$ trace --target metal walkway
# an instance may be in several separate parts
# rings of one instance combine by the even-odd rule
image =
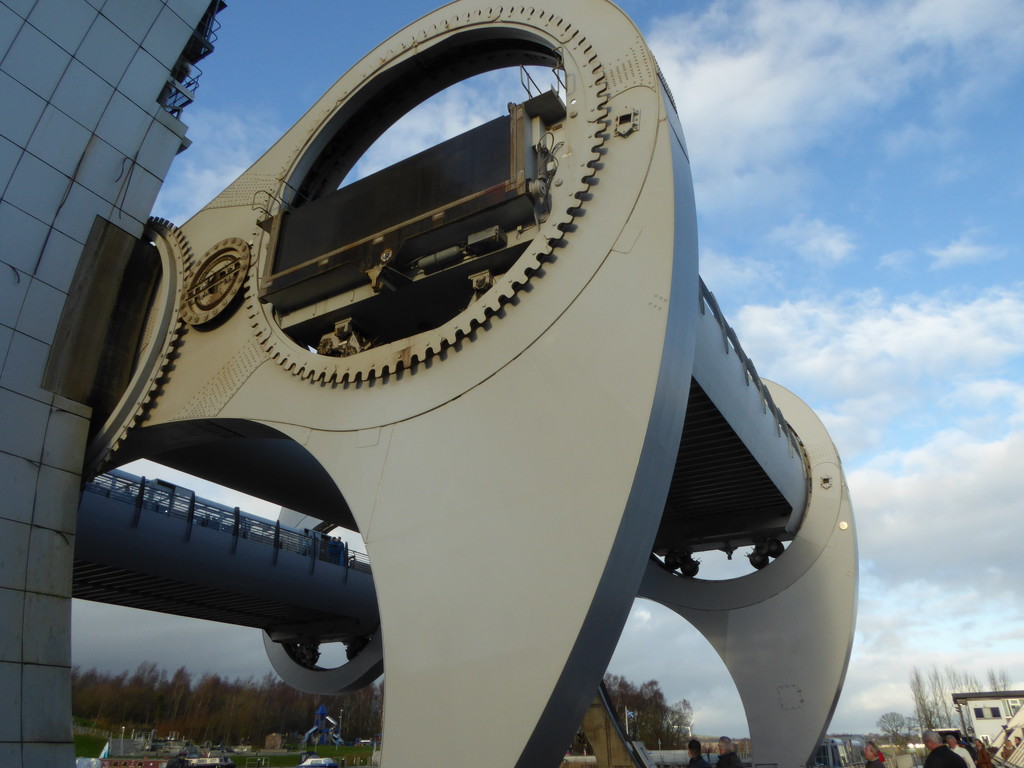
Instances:
[[[349,641],[372,634],[379,622],[373,581],[367,557],[318,532],[296,530],[195,496],[195,492],[163,482],[116,471],[98,476],[85,486],[79,506],[72,593],[77,598],[263,629],[278,641]]]

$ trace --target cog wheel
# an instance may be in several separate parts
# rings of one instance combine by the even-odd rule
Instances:
[[[150,309],[146,332],[139,349],[137,362],[129,384],[107,421],[90,442],[86,454],[85,466],[88,473],[99,472],[117,451],[128,432],[143,421],[158,392],[168,378],[168,373],[183,341],[182,336],[187,328],[181,317],[181,294],[186,272],[193,266],[194,256],[185,234],[168,220],[154,217],[147,222],[146,234],[156,245],[162,264],[161,281]]]
[[[181,315],[184,322],[196,327],[205,325],[223,315],[231,308],[243,285],[249,265],[250,253],[248,243],[238,238],[229,238],[217,244],[207,252],[194,269],[190,270],[182,300]]]
[[[561,178],[557,199],[571,203],[552,210],[533,243],[505,273],[463,311],[439,327],[344,357],[322,356],[298,346],[274,321],[272,308],[258,299],[255,270],[250,270],[246,309],[258,340],[269,357],[295,376],[314,382],[336,385],[347,385],[386,377],[414,367],[447,351],[456,351],[488,328],[490,323],[504,316],[524,294],[524,290],[543,265],[553,263],[556,251],[568,244],[564,236],[574,230],[588,200],[592,198],[610,134],[609,88],[603,68],[591,44],[573,24],[542,9],[521,6],[496,8],[486,17],[479,12],[467,18],[455,16],[402,42],[386,56],[390,62],[438,36],[458,28],[490,23],[520,24],[534,32],[541,30],[553,42],[560,57],[570,50],[576,59],[585,63],[579,73],[589,106],[586,114],[576,98],[568,106],[569,117],[586,126],[584,139],[576,141],[584,154],[587,173],[578,177]]]

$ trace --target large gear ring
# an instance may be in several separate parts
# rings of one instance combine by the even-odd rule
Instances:
[[[85,466],[88,473],[95,473],[119,447],[128,431],[142,421],[160,386],[166,379],[185,329],[179,299],[183,289],[186,274],[193,266],[192,250],[183,232],[167,220],[153,217],[147,223],[146,236],[154,242],[161,262],[161,276],[151,303],[145,333],[140,343],[137,361],[129,384],[111,415],[92,440],[87,450]]]
[[[273,360],[293,374],[312,381],[341,385],[383,377],[414,367],[444,351],[458,350],[503,313],[503,309],[523,294],[523,288],[565,242],[564,234],[573,230],[594,190],[609,136],[608,87],[602,64],[586,37],[568,21],[540,9],[522,6],[493,8],[487,13],[457,14],[419,29],[407,28],[364,59],[350,74],[361,87],[350,88],[321,123],[324,130],[310,139],[282,175],[286,180],[275,196],[286,201],[298,188],[311,196],[336,183],[356,158],[346,157],[332,164],[321,159],[347,128],[342,118],[358,121],[363,113],[348,106],[352,103],[372,103],[380,90],[389,87],[388,70],[432,53],[433,45],[447,44],[446,60],[459,61],[459,77],[443,79],[441,87],[494,67],[494,56],[505,56],[503,63],[530,63],[540,60],[558,60],[576,85],[566,111],[575,155],[570,168],[558,176],[551,191],[552,211],[520,258],[466,309],[438,327],[345,357],[329,357],[316,354],[293,341],[275,322],[272,307],[258,299],[255,270],[251,275],[246,308],[260,343]],[[365,78],[365,69],[375,67],[374,77]],[[420,87],[440,90],[434,82]],[[266,261],[266,249],[259,256]]]

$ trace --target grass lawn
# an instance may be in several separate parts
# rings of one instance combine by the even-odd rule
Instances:
[[[338,747],[322,745],[315,750],[319,756],[334,757],[340,766],[343,758],[345,766],[370,766],[372,747]],[[244,768],[257,765],[257,759],[267,761],[260,764],[272,768],[293,768],[298,765],[300,753],[290,753],[283,755],[262,756],[243,754],[232,755],[232,758],[239,768]]]
[[[261,765],[270,768],[293,768],[299,764],[300,751],[281,755],[261,755],[242,753],[231,756],[238,768]],[[340,765],[343,759],[346,766],[370,766],[373,747],[340,747],[321,745],[314,750],[320,755],[334,757]],[[98,757],[106,742],[106,738],[93,736],[76,734],[74,737],[76,757]]]
[[[107,741],[106,737],[74,734],[75,755],[79,757],[98,757]]]

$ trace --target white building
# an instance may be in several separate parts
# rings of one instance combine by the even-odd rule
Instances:
[[[0,767],[71,766],[74,762],[70,712],[70,591],[80,476],[92,409],[88,399],[72,395],[76,363],[68,358],[54,368],[51,352],[65,308],[93,290],[121,282],[108,266],[142,235],[154,201],[173,158],[188,143],[180,116],[195,86],[195,63],[209,53],[222,0],[0,0],[0,487],[4,496],[0,506]],[[97,312],[85,325],[103,334],[104,318]],[[87,379],[95,372],[81,368]]]
[[[969,733],[972,733],[986,744],[991,744],[1002,731],[1008,722],[1024,703],[1024,690],[952,693],[952,699],[959,712],[962,723]]]

